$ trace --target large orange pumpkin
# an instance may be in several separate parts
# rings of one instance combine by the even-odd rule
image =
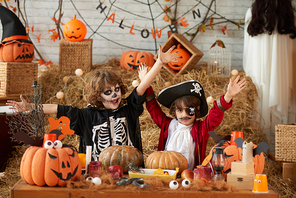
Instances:
[[[120,66],[125,69],[128,70],[138,70],[139,67],[141,63],[144,64],[149,67],[152,67],[155,62],[153,54],[149,52],[142,51],[138,51],[128,50],[129,51],[125,51],[121,56],[120,61]]]
[[[182,49],[180,44],[178,44],[176,49],[174,49],[171,53],[179,52],[178,53],[178,55],[180,55],[177,59],[178,62],[171,63],[173,62],[168,63],[168,65],[171,69],[176,70],[178,71],[182,69],[182,68],[187,62],[190,58],[190,56],[189,52],[188,52],[184,49]]]
[[[156,169],[160,168],[162,169],[175,170],[178,166],[179,170],[179,174],[180,173],[184,172],[182,171],[188,168],[188,164],[187,160],[181,153],[173,151],[155,151],[149,155],[146,161],[145,167],[151,169]]]
[[[50,149],[40,147],[32,146],[25,151],[21,161],[20,171],[22,179],[26,182],[33,185],[44,186],[44,185],[53,186],[65,186],[68,181],[75,181],[80,176],[82,171],[81,167],[81,163],[77,153],[75,149],[71,147],[66,147],[55,149],[54,148]]]
[[[30,62],[33,60],[34,56],[34,46],[32,43],[28,42],[13,41],[11,42],[10,42],[0,45],[0,61],[5,62]]]
[[[111,146],[105,149],[100,153],[99,158],[99,162],[100,160],[105,168],[106,171],[110,165],[120,165],[125,173],[129,171],[129,167],[126,166],[130,163],[132,163],[137,167],[138,167],[142,166],[143,162],[143,156],[141,152],[136,148],[131,146],[121,145],[114,145],[116,146]]]
[[[85,37],[87,33],[87,29],[84,23],[81,21],[77,19],[75,14],[72,19],[65,24],[63,28],[63,33],[66,39],[70,41],[75,42],[82,41]]]

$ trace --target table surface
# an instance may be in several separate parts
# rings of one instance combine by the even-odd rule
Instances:
[[[141,189],[141,191],[135,192],[131,190],[119,190],[115,189],[109,190],[101,190],[79,189],[72,189],[65,187],[50,187],[46,186],[42,187],[27,184],[23,180],[19,180],[13,187],[11,190],[11,198],[61,198],[98,198],[96,197],[105,198],[149,198],[154,197],[158,198],[162,197],[173,198],[189,198],[193,197],[212,198],[240,198],[244,197],[249,198],[276,198],[280,197],[274,190],[270,189],[268,193],[254,193],[249,190],[239,190],[236,192],[204,191],[205,192],[199,191],[180,191],[176,190],[158,191],[152,191],[148,189]]]

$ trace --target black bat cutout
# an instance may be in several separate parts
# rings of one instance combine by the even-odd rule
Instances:
[[[63,134],[60,130],[55,130],[57,129],[51,131],[48,133],[56,134],[56,138],[58,141],[58,137]]]
[[[238,148],[239,146],[242,150],[242,146],[244,141],[242,138],[239,137],[234,140],[234,141],[237,145]]]
[[[215,143],[218,143],[222,140],[228,140],[229,141],[231,137],[232,136],[228,135],[223,138],[220,137],[216,135],[217,134],[213,131],[210,131],[208,132],[211,137],[217,142]]]
[[[266,153],[269,148],[270,150],[270,146],[265,142],[260,142],[254,150],[253,148],[253,156],[258,155],[259,155],[263,152],[264,152]]]

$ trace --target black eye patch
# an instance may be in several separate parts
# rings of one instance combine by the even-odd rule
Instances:
[[[186,107],[185,109],[186,113],[190,116],[194,116],[196,111],[196,108],[194,107]]]

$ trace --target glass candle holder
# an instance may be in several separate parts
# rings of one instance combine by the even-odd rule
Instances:
[[[215,171],[215,176],[214,174],[213,180],[222,180],[224,181],[225,179],[222,174],[222,171],[224,167],[225,163],[225,157],[223,152],[224,148],[222,147],[215,147],[215,152],[212,159],[212,163]]]
[[[194,179],[204,179],[209,181],[210,179],[211,181],[211,175],[212,171],[210,166],[200,166],[202,167],[195,168],[194,171]]]
[[[94,176],[98,176],[98,174],[102,169],[102,162],[98,161],[91,161],[88,166],[89,176],[96,177]]]

